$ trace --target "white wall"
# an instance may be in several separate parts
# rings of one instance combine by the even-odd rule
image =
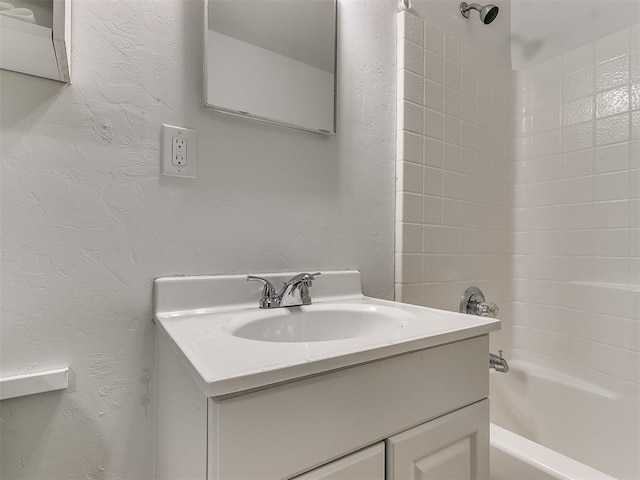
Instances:
[[[128,2],[76,1],[73,5],[72,86],[4,71],[0,72],[2,145],[1,199],[2,259],[2,319],[0,337],[0,374],[5,375],[69,365],[75,376],[73,389],[4,401],[0,404],[1,443],[0,476],[7,479],[98,478],[144,479],[152,477],[154,329],[151,325],[151,289],[153,277],[175,274],[230,273],[316,269],[360,268],[367,295],[388,298],[393,296],[393,194],[395,99],[395,1],[352,1],[339,3],[338,136],[331,138],[227,116],[202,108],[202,3],[196,1]],[[198,164],[196,180],[159,177],[161,123],[187,126],[198,130]]]
[[[512,201],[512,177],[513,73],[502,59],[487,54],[481,57],[477,43],[443,31],[429,22],[410,14],[403,14],[404,22],[404,38],[399,38],[396,229],[396,299],[417,304],[458,311],[460,298],[468,286],[474,285],[483,289],[488,301],[497,302],[503,307],[509,303],[511,209]]]
[[[548,0],[511,0],[511,51],[513,68],[519,70],[536,64],[636,24],[640,19],[640,3],[636,0],[564,0],[560,1]]]

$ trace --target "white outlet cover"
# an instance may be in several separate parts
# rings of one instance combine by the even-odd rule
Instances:
[[[174,176],[190,178],[195,178],[196,174],[196,169],[197,151],[196,147],[197,139],[195,130],[163,124],[162,127],[162,164],[161,171],[162,175]],[[187,141],[186,154],[186,166],[174,165],[172,156],[173,150],[173,137],[178,138],[182,138]]]

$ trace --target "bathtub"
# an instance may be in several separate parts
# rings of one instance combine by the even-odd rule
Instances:
[[[592,372],[562,372],[559,367],[515,358],[509,360],[510,372],[506,374],[492,371],[490,376],[491,426],[491,478],[497,480],[552,479],[640,479],[639,439],[640,421],[638,386],[610,376],[595,378]]]
[[[491,480],[615,480],[615,478],[518,435],[494,424],[490,425],[490,462]]]

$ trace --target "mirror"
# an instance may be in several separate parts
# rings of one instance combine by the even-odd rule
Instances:
[[[205,0],[205,105],[223,112],[324,134],[335,134],[336,0]]]

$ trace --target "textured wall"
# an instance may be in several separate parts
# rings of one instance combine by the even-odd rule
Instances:
[[[83,1],[73,1],[72,85],[1,71],[2,164],[1,183],[2,274],[1,375],[7,375],[69,365],[75,374],[73,389],[4,401],[0,406],[1,444],[0,475],[3,479],[106,478],[144,479],[152,476],[154,330],[150,324],[152,279],[160,275],[353,268],[362,270],[365,294],[381,297],[393,296],[393,196],[395,100],[395,2],[353,1],[340,3],[338,94],[338,136],[330,138],[225,116],[202,108],[202,4],[198,1]],[[187,126],[198,130],[198,164],[196,180],[159,177],[161,123]]]
[[[468,286],[475,285],[483,289],[488,301],[498,302],[503,308],[509,300],[511,207],[512,201],[512,138],[513,72],[497,58],[486,56],[480,61],[478,44],[445,32],[413,15],[404,12],[400,19],[398,49],[398,110],[396,226],[396,299],[417,304],[457,311],[460,298]]]

